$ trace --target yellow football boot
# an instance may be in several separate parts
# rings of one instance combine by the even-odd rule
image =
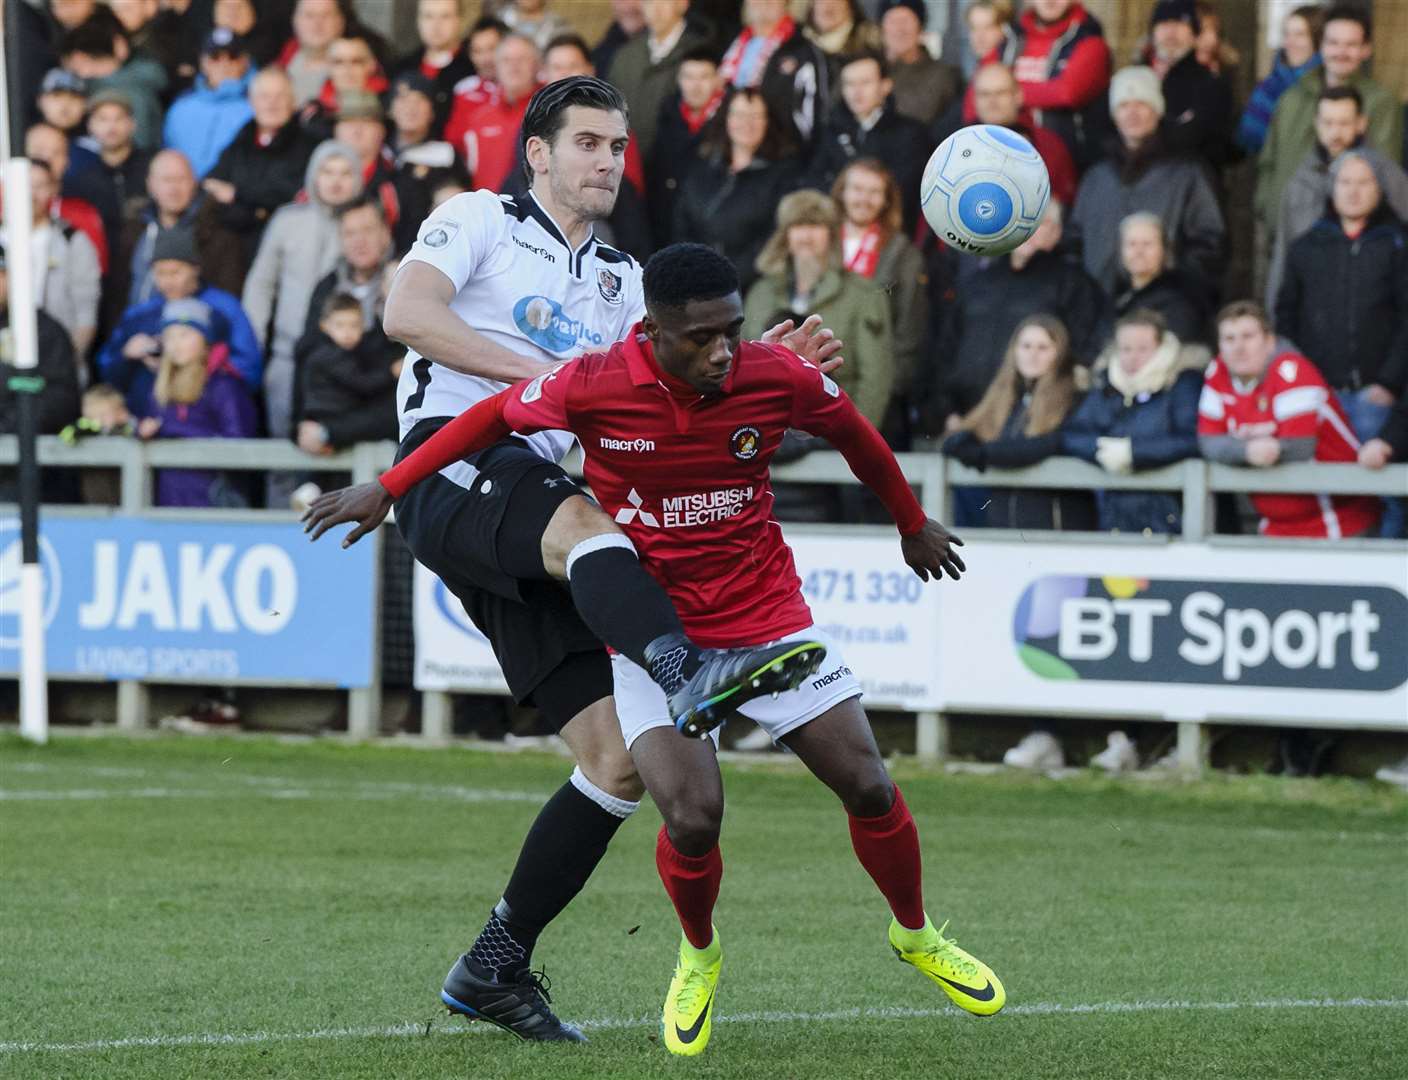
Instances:
[[[721,947],[716,929],[710,945],[702,950],[694,948],[682,934],[678,963],[668,990],[662,1018],[663,1039],[668,1050],[675,1055],[692,1056],[701,1053],[706,1047],[710,1038],[717,986],[721,965]]]
[[[906,929],[893,919],[888,934],[890,944],[898,959],[915,967],[937,984],[956,1005],[977,1016],[991,1016],[1003,1008],[1006,998],[1002,983],[986,965],[957,946],[956,942],[943,936],[948,923],[936,930],[926,916],[924,929],[916,931]]]

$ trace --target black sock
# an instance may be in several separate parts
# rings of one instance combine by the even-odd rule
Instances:
[[[558,790],[544,806],[528,832],[503,897],[468,954],[479,976],[509,983],[527,970],[539,934],[580,892],[605,853],[610,841],[634,805],[619,799],[623,813],[610,813],[570,782]]]
[[[572,558],[569,565],[569,586],[577,611],[596,636],[643,668],[651,669],[646,647],[661,637],[678,637],[682,645],[688,646],[680,620],[664,589],[643,569],[634,551],[624,546],[605,546]]]

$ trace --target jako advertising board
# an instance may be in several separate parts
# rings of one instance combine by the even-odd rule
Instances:
[[[970,572],[942,607],[940,657],[945,709],[1243,720],[1408,728],[1408,569],[1401,553],[1228,547],[1178,543],[1164,547],[976,542],[964,551]]]
[[[938,647],[938,598],[955,584],[922,583],[902,561],[897,537],[810,533],[795,525],[785,530],[794,552],[805,595],[818,626],[825,630],[844,652],[844,659],[864,687],[867,706],[915,710],[932,708],[940,700],[934,658]],[[415,595],[416,664],[415,686],[419,689],[501,693],[507,690],[489,644],[466,617],[460,604],[433,575],[417,564]]]
[[[208,523],[137,517],[52,517],[42,520],[40,549],[45,585],[46,656],[49,672],[56,677],[165,681],[303,683],[353,688],[369,684],[373,661],[374,553],[370,542],[344,551],[335,542],[311,545],[298,524]],[[21,558],[17,518],[0,518],[0,674],[16,674],[19,660],[18,574]]]

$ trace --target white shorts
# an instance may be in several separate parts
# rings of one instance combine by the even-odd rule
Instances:
[[[813,627],[778,639],[784,642],[814,639],[826,646],[827,654],[819,670],[795,689],[780,694],[775,698],[765,695],[745,703],[736,710],[766,730],[774,741],[812,720],[840,702],[861,695],[861,687],[835,643],[825,634]],[[612,654],[614,698],[624,740],[628,750],[641,734],[653,728],[674,728],[664,693],[642,668],[621,654]],[[712,736],[717,744],[720,729],[715,729]]]

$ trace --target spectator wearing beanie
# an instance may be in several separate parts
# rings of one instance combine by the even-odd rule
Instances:
[[[60,68],[55,68],[45,73],[36,102],[41,120],[59,130],[70,142],[70,166],[77,173],[97,162],[96,152],[76,143],[86,132],[87,90],[85,81]]]
[[[1178,157],[1168,151],[1158,127],[1165,107],[1158,77],[1147,67],[1129,67],[1118,72],[1110,86],[1110,106],[1118,136],[1108,156],[1090,168],[1080,183],[1076,203],[1068,224],[1068,234],[1074,248],[1080,252],[1085,269],[1110,296],[1116,292],[1119,267],[1119,222],[1135,211],[1149,211],[1164,221],[1172,263],[1194,278],[1206,281],[1211,291],[1221,272],[1227,234],[1222,214],[1203,167],[1194,160]]]
[[[195,298],[212,311],[211,341],[213,366],[225,370],[242,380],[252,395],[261,385],[263,358],[257,337],[237,297],[202,280],[194,235],[189,228],[176,226],[158,234],[152,247],[151,272],[154,289],[150,297],[127,307],[96,360],[101,379],[123,392],[133,413],[142,411],[155,375],[163,307],[172,301]]]
[[[928,12],[923,0],[886,0],[881,7],[880,26],[882,49],[889,68],[896,111],[928,127],[934,124],[961,95],[962,77],[959,68],[931,56],[922,39]]]
[[[238,378],[219,370],[210,370],[208,363],[214,329],[211,307],[193,297],[165,303],[160,317],[161,353],[151,393],[141,412],[137,432],[140,438],[250,438],[256,434],[256,417],[251,396]],[[221,472],[199,469],[163,469],[157,471],[155,499],[156,506],[208,507],[245,504]]]
[[[294,369],[293,348],[304,331],[312,292],[318,281],[335,266],[340,250],[336,212],[362,195],[362,162],[353,148],[331,141],[321,144],[309,160],[305,178],[305,201],[284,206],[275,213],[263,235],[241,299],[258,339],[265,344],[265,404],[269,434],[285,439],[290,435]]]
[[[156,290],[150,272],[155,241],[163,231],[179,227],[194,231],[200,208],[199,189],[188,161],[178,150],[163,150],[153,157],[145,181],[146,198],[124,217],[120,239],[114,255],[112,271],[105,284],[103,308],[105,313],[104,326],[115,327],[123,310],[130,305],[150,298]],[[197,238],[197,247],[214,253],[219,245],[208,247]],[[203,265],[220,265],[225,260],[208,258]]]
[[[216,27],[206,38],[201,48],[198,76],[194,87],[171,104],[164,126],[164,144],[185,154],[198,178],[202,178],[214,167],[220,156],[254,115],[248,100],[249,88],[254,76],[244,41],[227,29]]]
[[[1214,168],[1227,163],[1231,156],[1231,128],[1234,117],[1230,86],[1198,61],[1195,46],[1201,27],[1194,0],[1158,0],[1150,19],[1150,40],[1144,59],[1162,82],[1165,111],[1162,127],[1165,143],[1172,150],[1197,156]]]
[[[475,76],[476,72],[468,52],[465,22],[461,0],[418,0],[416,11],[416,27],[420,46],[393,64],[391,72],[393,82],[399,85],[402,75],[417,74],[426,80],[434,113],[428,137],[439,138],[449,117],[454,100],[455,87],[463,80]]]
[[[250,82],[249,97],[253,118],[239,131],[201,183],[213,205],[216,222],[239,239],[237,258],[242,272],[250,265],[264,228],[277,209],[293,200],[304,184],[306,168],[316,143],[296,122],[293,89],[286,73],[274,67],[262,71]]]

